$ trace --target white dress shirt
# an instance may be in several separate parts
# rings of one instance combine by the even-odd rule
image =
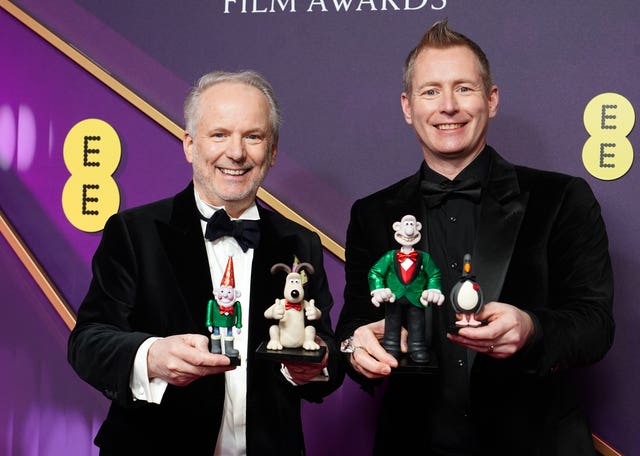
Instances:
[[[213,286],[217,288],[221,283],[229,256],[233,257],[235,288],[241,292],[238,298],[242,307],[242,327],[239,335],[234,329],[234,348],[240,352],[241,365],[225,373],[225,395],[222,425],[219,432],[215,456],[239,456],[246,455],[246,388],[247,350],[249,326],[249,312],[251,272],[254,251],[251,247],[244,253],[233,237],[225,236],[212,242],[204,239],[206,221],[202,220],[203,239],[207,253]],[[157,338],[149,338],[138,349],[130,382],[130,387],[135,399],[156,403],[160,403],[167,386],[165,381],[157,378],[149,379],[146,361],[149,347]],[[195,191],[196,205],[203,216],[208,219],[220,208],[207,205]],[[258,220],[260,215],[254,202],[239,218],[243,219]],[[221,329],[222,345],[225,337],[224,329]],[[202,306],[207,306],[207,302],[203,302]],[[202,321],[203,328],[207,322]]]

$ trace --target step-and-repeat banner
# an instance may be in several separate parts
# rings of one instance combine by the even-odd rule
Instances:
[[[630,429],[640,424],[632,378],[637,378],[640,314],[635,307],[634,272],[640,269],[638,183],[634,154],[640,143],[634,117],[640,106],[640,39],[637,32],[640,16],[636,0],[563,2],[513,2],[458,0],[189,0],[182,2],[66,0],[25,0],[1,3],[0,20],[0,206],[74,311],[84,295],[90,274],[90,261],[106,217],[115,211],[171,195],[185,187],[191,173],[178,138],[40,36],[33,24],[41,24],[55,37],[68,44],[176,124],[182,125],[182,102],[192,81],[211,69],[256,69],[271,80],[284,112],[278,160],[264,184],[267,191],[343,247],[352,201],[416,171],[422,156],[412,129],[405,123],[400,107],[402,68],[405,57],[432,23],[448,17],[450,26],[476,40],[487,53],[500,94],[499,113],[490,123],[489,143],[511,162],[582,176],[590,183],[602,206],[609,233],[616,283],[615,309],[618,327],[614,348],[601,363],[578,373],[595,433],[628,455],[640,451],[640,445]],[[368,454],[377,398],[369,398],[346,379],[345,385],[322,405],[305,406],[305,427],[311,455],[350,449],[349,454]],[[335,300],[334,321],[342,305],[342,262],[328,253],[327,261]],[[95,396],[93,409],[82,412],[101,417],[106,403]],[[17,18],[13,12],[16,8],[25,15]]]

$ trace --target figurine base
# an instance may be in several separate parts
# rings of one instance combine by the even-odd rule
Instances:
[[[281,350],[272,350],[266,348],[267,344],[266,342],[262,342],[256,351],[257,358],[268,359],[280,362],[295,362],[320,363],[324,357],[326,351],[326,347],[322,346],[317,350],[307,350],[301,347],[299,348],[284,348]]]
[[[486,326],[488,324],[488,320],[482,320],[480,325],[476,326],[466,325],[468,326],[453,325],[449,325],[447,328],[447,332],[453,334],[458,334],[459,329],[467,328],[472,327],[470,328]]]
[[[215,353],[213,354],[217,354],[225,356],[230,360],[230,366],[240,366],[241,364],[241,360],[239,356],[234,356],[236,357],[229,356],[223,353]]]
[[[412,360],[407,353],[402,353],[398,362],[398,367],[392,370],[392,374],[417,374],[423,373],[425,374],[438,372],[439,368],[438,361],[435,353],[430,351],[430,359],[428,363],[418,363]]]

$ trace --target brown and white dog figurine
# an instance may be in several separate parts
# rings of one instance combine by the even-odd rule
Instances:
[[[320,318],[322,312],[315,306],[314,299],[308,301],[304,299],[304,290],[300,271],[304,270],[311,274],[315,271],[311,264],[303,262],[298,264],[294,264],[293,269],[282,263],[278,263],[272,266],[270,273],[274,274],[281,270],[287,272],[284,289],[284,298],[278,299],[263,313],[266,318],[278,320],[278,324],[270,326],[269,333],[270,339],[267,345],[267,349],[274,350],[281,350],[285,348],[297,348],[301,347],[307,350],[317,350],[321,347],[314,341],[316,332],[315,327],[310,325],[305,327],[305,317],[309,320],[316,320]]]

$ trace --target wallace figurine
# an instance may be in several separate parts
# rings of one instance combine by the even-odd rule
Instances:
[[[431,328],[425,328],[425,312],[432,312],[430,304],[442,305],[445,298],[441,291],[441,272],[428,253],[414,249],[414,245],[420,241],[422,224],[412,215],[404,215],[401,220],[393,223],[394,236],[401,249],[387,251],[371,268],[368,275],[372,303],[377,306],[385,302],[385,329],[382,345],[390,354],[399,359],[401,327],[406,322],[408,334],[408,356],[414,363],[425,364],[430,362],[430,358],[427,333]]]

